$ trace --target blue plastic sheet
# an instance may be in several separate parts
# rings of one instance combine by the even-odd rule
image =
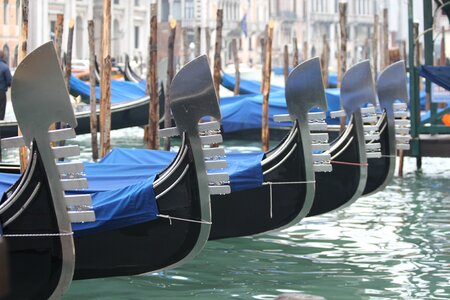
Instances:
[[[142,173],[145,177],[145,173],[152,168],[157,169],[158,166],[168,165],[174,158],[176,153],[157,150],[137,149],[128,149],[124,148],[120,149],[115,149],[108,154],[97,166],[105,164],[107,169],[115,164],[129,166],[129,170],[122,170],[123,177],[129,177],[123,180],[130,180],[131,177],[135,177]],[[227,153],[226,158],[228,167],[222,170],[214,170],[214,172],[227,172],[230,176],[230,183],[232,191],[254,188],[260,186],[263,181],[261,163],[264,153],[259,152],[255,153]],[[89,169],[85,169],[89,179]],[[105,168],[105,176],[109,173]]]
[[[139,99],[145,97],[145,81],[137,83],[127,81],[111,80],[111,103],[119,103],[121,102]],[[71,94],[75,96],[81,95],[81,97],[86,98],[90,98],[90,85],[72,75],[71,74],[70,81],[70,86]],[[100,90],[99,86],[96,86],[96,96],[97,102],[100,98]]]
[[[221,98],[221,112],[222,118],[221,122],[225,133],[227,133],[250,129],[256,129],[261,128],[262,112],[262,103],[263,97],[260,93],[256,95],[238,96]],[[284,91],[270,93],[269,100],[269,127],[273,128],[290,126],[290,123],[278,123],[273,121],[273,115],[282,114],[288,114]],[[340,110],[340,93],[339,89],[326,89],[326,97],[328,105],[328,109],[326,121],[329,124],[339,124],[339,119],[331,119],[328,112],[331,111]],[[314,108],[312,111],[316,111]]]
[[[423,77],[429,80],[447,90],[450,91],[450,66],[433,66],[421,65],[419,69],[419,74]]]
[[[252,94],[259,94],[260,92],[260,82],[255,80],[241,79],[240,80],[240,87],[239,94],[243,95]],[[222,80],[221,84],[226,88],[232,91],[234,90],[235,83],[235,79],[234,76],[224,73],[222,75],[221,81]],[[272,85],[271,84],[270,92],[275,92],[284,91],[284,89],[285,88]]]
[[[71,224],[76,236],[120,228],[153,220],[157,218],[158,212],[155,196],[153,188],[153,183],[155,176],[151,176],[134,184],[126,186],[122,188],[108,190],[100,192],[96,192],[92,194],[92,200],[96,218],[96,222],[90,222]]]

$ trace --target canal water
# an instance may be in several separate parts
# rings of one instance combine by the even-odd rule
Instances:
[[[78,281],[73,282],[63,299],[191,299],[273,299],[282,293],[296,293],[308,295],[307,299],[450,299],[450,159],[424,158],[423,170],[416,171],[414,158],[406,158],[403,178],[396,177],[386,189],[372,196],[361,198],[353,205],[343,210],[304,220],[300,223],[282,232],[208,242],[202,253],[191,262],[172,270],[135,276]],[[142,128],[132,128],[113,132],[112,138],[113,146],[142,147]],[[245,145],[229,142],[227,148],[240,151],[257,150],[258,144]],[[85,158],[89,159],[89,135],[77,137],[77,142],[81,144]]]

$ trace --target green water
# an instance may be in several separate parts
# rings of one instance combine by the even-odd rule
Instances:
[[[272,299],[283,293],[298,293],[331,299],[450,299],[450,159],[425,158],[422,171],[415,171],[415,159],[405,158],[405,177],[397,178],[383,191],[371,196],[362,198],[344,210],[304,220],[299,224],[282,232],[249,237],[208,242],[201,254],[192,261],[177,269],[137,276],[78,281],[73,282],[64,299],[184,299],[188,298],[205,299]],[[114,135],[115,146],[142,147],[142,135],[133,128]],[[257,144],[244,148],[231,142],[228,146],[236,150],[257,149]],[[87,145],[89,135],[78,138],[82,145]]]

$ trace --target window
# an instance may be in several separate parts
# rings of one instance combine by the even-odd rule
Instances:
[[[114,0],[114,2],[112,3],[116,4],[120,4],[120,1],[118,0]]]
[[[136,6],[140,6],[140,0],[134,0],[134,5]]]
[[[3,47],[4,56],[4,60],[9,66],[10,62],[10,58],[9,47],[6,43]]]
[[[8,0],[4,0],[3,6],[4,12],[3,10],[4,15],[3,18],[5,26],[7,23],[8,25],[8,16],[9,4]]]
[[[135,26],[134,29],[134,48],[137,49],[139,48],[139,26]]]
[[[194,19],[194,2],[191,0],[187,0],[185,3],[185,19]]]
[[[171,12],[172,17],[176,19],[176,20],[180,20],[181,18],[181,1],[179,0],[175,0],[173,1],[172,10],[172,14]]]
[[[167,0],[162,0],[161,3],[161,21],[163,22],[167,22],[169,18],[169,1]]]

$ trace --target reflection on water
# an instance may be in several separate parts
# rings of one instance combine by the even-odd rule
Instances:
[[[405,178],[396,178],[385,190],[374,195],[360,199],[353,205],[340,211],[304,220],[299,224],[279,233],[274,233],[257,236],[208,242],[202,253],[190,263],[173,270],[137,276],[78,281],[74,282],[64,299],[147,299],[151,298],[172,299],[178,298],[215,299],[272,299],[283,293],[298,293],[319,296],[329,299],[450,299],[450,167],[448,159],[430,158],[424,159],[423,171],[415,171],[415,160],[407,158],[405,164]],[[113,137],[117,146],[142,147],[142,134],[135,129],[128,129]],[[245,147],[231,142],[227,145],[235,150],[260,150],[257,143]],[[87,146],[90,137],[86,135],[77,139]]]

